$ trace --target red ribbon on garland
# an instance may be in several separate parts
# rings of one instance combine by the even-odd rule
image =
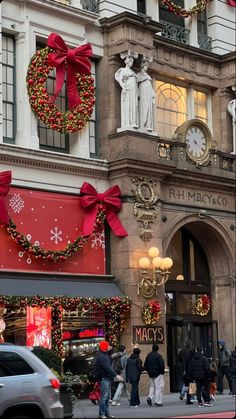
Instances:
[[[236,7],[236,0],[228,0],[228,4],[233,7]]]
[[[48,38],[47,46],[56,50],[56,52],[50,52],[48,55],[49,66],[56,67],[56,84],[55,93],[52,99],[54,102],[57,97],[63,85],[65,76],[67,70],[67,91],[68,95],[69,109],[70,109],[80,104],[81,101],[79,95],[77,87],[76,78],[76,73],[86,74],[90,74],[91,70],[91,63],[89,58],[92,56],[92,48],[89,43],[85,44],[73,49],[69,49],[62,38],[56,33],[51,33]]]
[[[80,190],[81,194],[84,194],[80,198],[81,205],[84,209],[85,213],[85,218],[84,223],[82,229],[82,234],[85,236],[92,234],[95,222],[98,212],[100,203],[105,203],[106,213],[106,219],[111,228],[116,236],[123,237],[127,236],[128,234],[122,225],[116,213],[121,209],[122,204],[120,199],[121,193],[120,189],[118,185],[113,186],[105,191],[104,193],[98,193],[92,185],[86,182],[84,182]]]
[[[3,224],[8,224],[9,220],[9,219],[6,202],[6,195],[7,195],[10,188],[10,186],[12,178],[12,172],[10,171],[5,171],[0,173],[0,222],[5,223]]]

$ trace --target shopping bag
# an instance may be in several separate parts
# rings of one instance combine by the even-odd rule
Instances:
[[[197,393],[196,383],[194,382],[190,382],[189,385],[189,394],[192,395]]]

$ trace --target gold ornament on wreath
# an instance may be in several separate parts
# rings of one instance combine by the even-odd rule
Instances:
[[[196,297],[193,309],[193,314],[195,314],[201,316],[205,316],[209,313],[211,306],[211,301],[209,296],[205,294],[201,295],[196,296]]]
[[[149,300],[142,308],[142,318],[145,324],[150,325],[154,325],[161,317],[161,307],[160,303],[156,300]]]
[[[82,129],[87,124],[92,114],[95,102],[94,89],[94,80],[90,73],[91,64],[89,60],[92,50],[90,44],[83,45],[73,49],[69,49],[59,35],[55,34],[51,34],[48,39],[48,46],[37,51],[32,58],[28,68],[26,81],[30,104],[33,111],[41,121],[45,123],[50,129],[63,133],[74,133]],[[65,111],[58,109],[54,102],[60,91],[64,82],[66,72],[67,74],[67,79],[66,83],[68,92],[69,110]],[[56,91],[53,97],[49,96],[46,86],[47,79],[53,68],[56,68]],[[78,68],[81,69],[78,73]]]

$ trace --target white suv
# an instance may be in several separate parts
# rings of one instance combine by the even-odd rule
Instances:
[[[5,419],[13,419],[22,418],[26,419],[63,418],[63,407],[60,401],[60,381],[44,363],[27,348],[20,346],[8,344],[0,344],[0,418]]]

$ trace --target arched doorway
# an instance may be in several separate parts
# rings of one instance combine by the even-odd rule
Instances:
[[[217,316],[218,310],[218,303],[216,311],[217,290],[216,283],[216,278],[220,277],[224,278],[230,275],[230,266],[232,266],[233,256],[230,250],[230,242],[223,239],[220,230],[221,225],[216,227],[210,218],[207,223],[198,220],[193,219],[183,220],[170,231],[169,238],[167,234],[164,244],[165,253],[171,256],[174,261],[173,269],[165,288],[166,298],[167,354],[167,359],[170,370],[170,391],[179,391],[181,387],[181,371],[178,362],[178,351],[184,347],[186,343],[190,343],[194,347],[202,347],[204,352],[207,357],[217,357],[218,324],[219,316]],[[204,315],[200,315],[196,310],[196,303],[202,295],[207,295],[211,301],[211,309]]]

